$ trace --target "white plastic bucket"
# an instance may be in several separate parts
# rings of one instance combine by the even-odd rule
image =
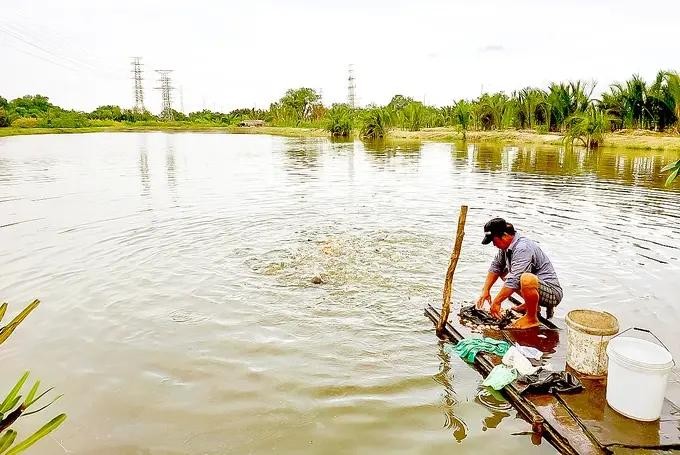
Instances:
[[[573,369],[580,373],[591,376],[603,376],[607,374],[607,368],[608,364],[606,347],[610,339],[618,333],[619,327],[617,319],[610,313],[585,309],[571,310],[566,317],[568,343],[566,363]]]
[[[618,337],[610,341],[607,350],[609,360],[608,365],[609,372],[607,381],[606,400],[610,407],[624,416],[641,421],[655,421],[660,417],[664,401],[669,373],[673,367],[673,358],[669,351],[663,347],[646,340],[629,337]]]

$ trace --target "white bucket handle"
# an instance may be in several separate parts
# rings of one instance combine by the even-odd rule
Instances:
[[[608,341],[610,341],[626,332],[630,330],[634,330],[647,333],[654,337],[663,347],[671,356],[672,362],[673,362],[673,366],[676,366],[676,363],[671,352],[670,351],[667,347],[651,330],[643,328],[637,327],[629,327],[629,328],[619,333],[613,337]]]

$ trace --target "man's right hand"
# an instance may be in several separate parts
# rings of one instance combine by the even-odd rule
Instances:
[[[483,291],[481,295],[479,297],[476,302],[476,308],[480,310],[484,308],[485,302],[489,302],[489,305],[491,305],[491,299],[490,292],[488,291]]]
[[[492,303],[490,308],[490,312],[491,316],[497,319],[501,319],[501,304],[499,303],[496,304]]]

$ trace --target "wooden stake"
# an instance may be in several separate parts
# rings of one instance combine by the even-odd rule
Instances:
[[[452,291],[453,280],[453,276],[460,254],[464,233],[464,229],[468,208],[466,205],[461,205],[455,242],[449,265],[446,274],[443,295],[443,302],[441,316],[436,328],[436,332],[437,336],[442,337],[444,334],[444,329],[447,322],[450,311],[450,303]]]

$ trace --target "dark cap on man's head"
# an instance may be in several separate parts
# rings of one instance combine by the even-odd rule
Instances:
[[[494,237],[500,237],[506,233],[513,234],[514,236],[515,231],[513,226],[505,221],[503,218],[493,218],[484,225],[485,234],[481,244],[490,244]]]

